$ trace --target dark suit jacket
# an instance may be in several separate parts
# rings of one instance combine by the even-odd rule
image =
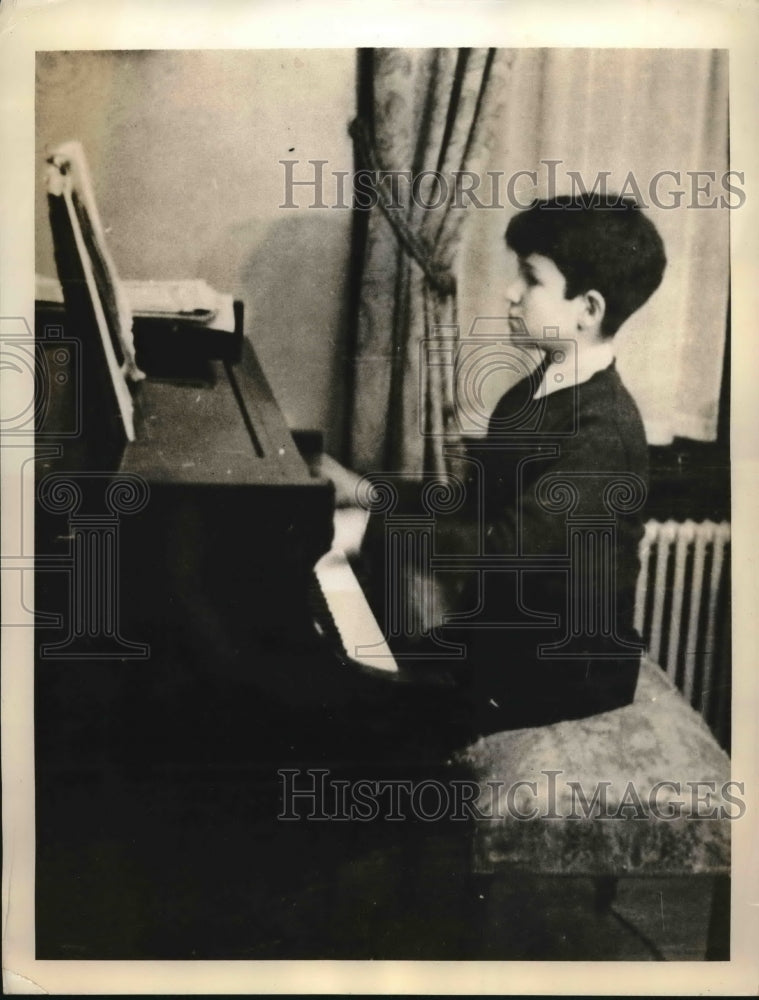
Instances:
[[[542,724],[589,715],[631,702],[640,660],[633,625],[634,596],[639,567],[637,551],[642,532],[640,509],[647,483],[647,446],[639,412],[612,365],[578,386],[564,388],[536,401],[532,399],[541,376],[534,374],[516,384],[496,405],[485,438],[469,442],[459,468],[465,480],[465,503],[458,511],[434,514],[434,555],[463,557],[466,567],[436,575],[438,596],[444,612],[469,615],[468,622],[438,626],[432,636],[397,642],[396,651],[406,655],[418,651],[434,658],[440,638],[466,647],[465,665],[453,666],[480,732]],[[382,622],[387,567],[383,517],[371,519],[364,550],[370,586],[377,588],[372,601]],[[404,512],[423,513],[418,485],[401,501]],[[488,560],[515,555],[518,569],[489,566]],[[411,564],[400,571],[412,578],[419,568]],[[563,649],[551,651],[544,647],[561,643],[573,631]]]
[[[480,545],[485,556],[518,555],[523,570],[489,573],[461,588],[461,605],[480,606],[480,626],[459,631],[469,651],[471,693],[484,729],[540,724],[612,709],[633,700],[639,660],[633,622],[635,590],[639,569],[638,546],[643,530],[640,509],[644,501],[648,475],[646,439],[637,408],[613,364],[584,382],[533,401],[536,379],[524,379],[504,395],[494,410],[485,441],[471,445],[467,522],[481,524]],[[451,523],[438,532],[441,548],[454,546],[455,529]],[[471,550],[471,527],[458,537]],[[479,516],[473,517],[473,501],[479,505]]]

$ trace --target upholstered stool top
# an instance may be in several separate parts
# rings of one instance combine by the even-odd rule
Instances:
[[[480,788],[475,836],[475,869],[484,873],[509,868],[547,874],[585,875],[726,874],[730,866],[730,822],[743,812],[739,788],[730,784],[730,762],[700,715],[691,708],[657,665],[643,661],[634,704],[601,715],[542,727],[498,733],[484,737],[463,752],[467,764],[473,768]]]

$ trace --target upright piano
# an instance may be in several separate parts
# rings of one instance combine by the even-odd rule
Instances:
[[[43,616],[38,631],[38,704],[56,713],[73,676],[93,715],[135,714],[136,725],[154,710],[156,727],[167,726],[172,715],[215,713],[223,729],[224,712],[248,699],[250,723],[271,704],[295,711],[335,700],[335,690],[344,682],[349,705],[356,643],[382,643],[382,633],[344,556],[332,549],[334,503],[333,483],[314,475],[298,450],[243,327],[243,304],[235,302],[234,331],[217,331],[192,323],[125,318],[91,194],[74,150],[65,147],[50,159],[55,182],[47,195],[64,307],[58,314],[64,336],[75,342],[64,390],[56,391],[42,418],[79,427],[56,453],[41,454],[37,467],[38,608]],[[50,308],[38,315],[39,358],[49,373],[62,346]],[[391,651],[382,646],[373,664],[393,671]],[[69,484],[80,496],[73,506],[55,502]],[[102,702],[93,704],[93,690],[101,690]],[[102,534],[110,517],[109,539]]]

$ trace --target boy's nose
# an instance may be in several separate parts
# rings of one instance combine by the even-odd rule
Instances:
[[[519,303],[521,299],[523,291],[523,286],[521,281],[517,278],[512,281],[506,288],[506,297],[510,304],[515,305]]]

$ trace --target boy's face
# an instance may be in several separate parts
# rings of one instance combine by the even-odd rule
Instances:
[[[562,273],[550,258],[534,253],[524,258],[518,256],[518,274],[506,289],[512,334],[515,339],[526,338],[540,347],[544,345],[547,351],[551,346],[551,341],[558,337],[571,339],[576,333],[578,319],[584,306],[583,297],[579,296],[570,300],[565,297],[566,282]]]

